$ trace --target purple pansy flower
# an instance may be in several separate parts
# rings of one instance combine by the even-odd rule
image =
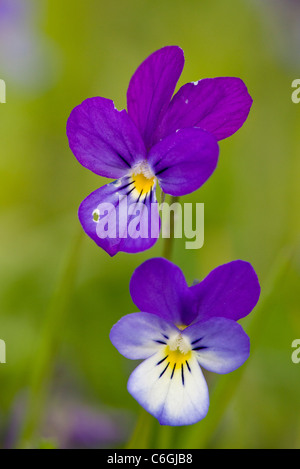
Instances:
[[[100,246],[112,256],[121,251],[132,253],[150,248],[158,239],[160,227],[155,191],[157,181],[164,193],[176,196],[189,194],[203,185],[216,168],[219,153],[218,140],[228,137],[238,130],[247,118],[252,102],[245,85],[241,79],[228,77],[208,79],[186,84],[172,97],[184,65],[183,51],[178,46],[167,46],[153,53],[139,67],[131,79],[127,94],[128,111],[119,111],[111,100],[100,97],[87,99],[72,111],[67,124],[67,134],[71,150],[82,165],[98,175],[117,180],[95,191],[82,202],[79,209],[79,218],[85,232]],[[136,236],[128,236],[130,224],[136,227]],[[114,227],[110,233],[106,227]]]
[[[257,276],[250,263],[239,260],[217,267],[199,284],[189,287],[180,269],[172,263],[162,258],[155,258],[147,261],[137,268],[132,277],[130,285],[130,291],[133,301],[142,312],[130,314],[122,318],[111,330],[110,339],[119,352],[127,358],[144,360],[132,373],[128,382],[128,390],[137,401],[163,425],[186,425],[193,424],[205,417],[209,406],[209,397],[207,385],[200,367],[213,372],[222,374],[231,372],[241,366],[249,357],[249,339],[237,321],[250,313],[257,303],[260,293],[260,288]]]

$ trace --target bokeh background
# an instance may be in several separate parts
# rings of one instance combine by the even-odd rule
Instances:
[[[133,270],[146,258],[163,255],[163,239],[150,251],[135,255],[119,254],[112,259],[83,234],[77,218],[77,209],[83,198],[106,182],[79,165],[69,149],[65,132],[66,122],[72,108],[88,97],[101,96],[113,99],[119,109],[126,107],[126,88],[135,69],[150,53],[166,45],[179,45],[185,52],[186,64],[178,86],[204,77],[239,76],[245,81],[254,101],[250,116],[242,129],[229,139],[221,142],[221,153],[218,169],[204,187],[184,200],[205,203],[205,242],[202,250],[184,250],[184,240],[175,240],[173,259],[183,270],[189,283],[203,278],[216,266],[239,258],[252,262],[261,282],[262,296],[257,308],[242,323],[251,338],[252,354],[244,368],[226,376],[207,375],[212,396],[209,414],[202,422],[189,428],[161,429],[154,419],[148,422],[150,434],[145,437],[150,447],[207,448],[296,448],[300,446],[300,365],[292,362],[292,341],[300,337],[299,284],[300,106],[291,102],[291,82],[300,76],[300,6],[298,0],[186,0],[113,0],[109,2],[100,0],[0,0],[0,78],[7,82],[7,104],[0,104],[1,203],[0,286],[0,338],[6,341],[8,363],[0,365],[0,447],[88,447],[119,448],[128,445],[141,409],[125,389],[128,377],[135,364],[120,356],[109,341],[109,329],[123,315],[136,311],[129,294],[128,286]],[[131,446],[142,447],[143,443],[132,439]]]

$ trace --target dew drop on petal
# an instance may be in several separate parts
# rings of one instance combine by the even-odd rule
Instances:
[[[98,209],[95,209],[92,214],[93,220],[96,223],[98,223],[100,215],[100,213]]]

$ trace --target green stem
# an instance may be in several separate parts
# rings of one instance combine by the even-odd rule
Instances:
[[[174,436],[175,432],[174,427],[170,426],[162,426],[159,428],[156,448],[159,449],[173,449]]]
[[[147,412],[142,408],[141,408],[139,416],[134,430],[130,440],[124,449],[149,449],[151,445],[152,432],[154,424],[154,418]]]
[[[50,380],[57,352],[63,332],[68,308],[74,285],[77,272],[80,245],[82,238],[82,231],[75,239],[66,262],[60,282],[59,282],[51,300],[47,312],[43,330],[41,334],[41,338],[35,356],[36,360],[33,366],[29,392],[27,412],[19,443],[19,448],[25,448],[32,447],[38,429],[45,405],[48,385]]]
[[[163,249],[163,257],[171,261],[174,243],[174,214],[172,215],[170,219],[170,237],[165,239],[165,241]],[[179,197],[172,196],[170,201],[170,205],[179,201]]]

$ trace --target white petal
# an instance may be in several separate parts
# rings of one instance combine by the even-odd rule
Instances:
[[[137,367],[131,375],[128,382],[128,390],[131,394],[146,410],[157,418],[162,425],[170,425],[174,426],[185,425],[189,425],[197,422],[205,417],[207,413],[209,405],[209,398],[207,385],[199,365],[194,355],[183,366],[183,370],[177,366],[173,374],[173,366],[169,363],[167,358],[163,361],[164,357],[160,351],[143,362]]]

